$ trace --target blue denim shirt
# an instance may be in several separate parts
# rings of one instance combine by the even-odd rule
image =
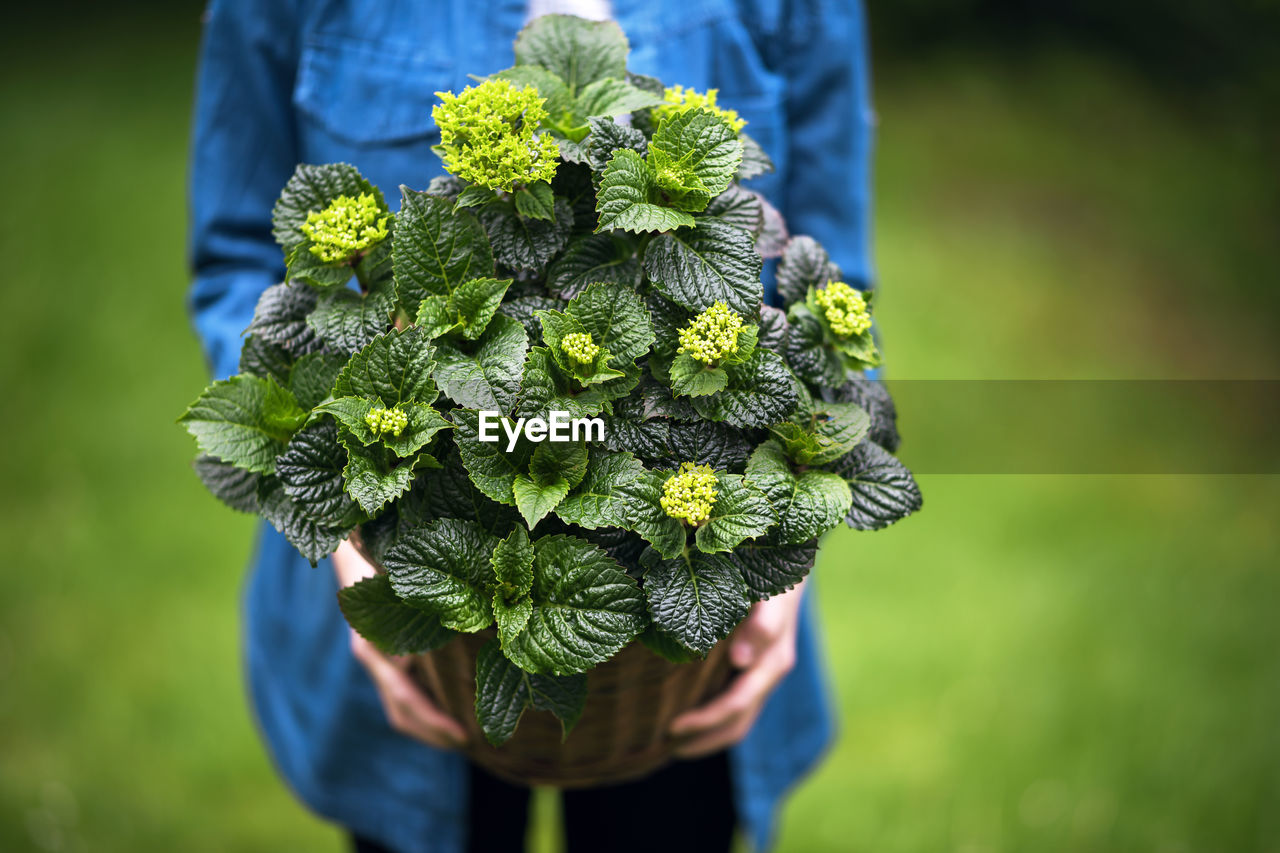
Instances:
[[[399,185],[422,189],[442,168],[429,147],[438,141],[431,113],[436,91],[467,86],[469,75],[494,72],[512,63],[511,43],[525,19],[525,0],[214,0],[208,12],[200,64],[191,169],[191,313],[216,377],[235,374],[242,335],[260,293],[283,276],[281,258],[270,232],[270,207],[298,162],[350,161],[397,203]],[[632,40],[631,70],[701,89],[719,87],[720,101],[750,121],[747,130],[773,158],[778,170],[752,183],[783,212],[793,233],[811,234],[826,246],[850,282],[869,283],[869,163],[872,128],[861,5],[843,0],[613,0],[614,15]],[[327,563],[314,570],[273,530],[263,529],[245,596],[245,657],[254,712],[278,768],[298,796],[318,813],[405,853],[460,850],[468,800],[464,759],[410,741],[390,729],[371,683],[349,651],[347,628],[336,606],[334,574]],[[770,845],[780,799],[813,766],[833,734],[830,709],[809,601],[802,610],[796,666],[774,692],[749,736],[732,750],[734,795],[743,829],[759,849]]]

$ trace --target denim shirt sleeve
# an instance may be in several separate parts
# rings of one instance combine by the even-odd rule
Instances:
[[[241,333],[250,321],[258,296],[269,286],[284,277],[280,253],[272,237],[270,214],[276,195],[294,170],[297,149],[291,97],[297,65],[297,44],[300,28],[295,4],[286,0],[214,0],[208,8],[199,65],[189,180],[189,232],[188,259],[195,280],[189,292],[189,311],[214,376],[220,379],[237,372]]]
[[[792,234],[809,234],[823,245],[854,287],[869,287],[874,277],[871,256],[871,152],[875,119],[871,104],[865,21],[862,4],[838,0],[799,0],[790,11],[785,24],[780,60],[786,84],[786,115],[790,144],[788,171],[783,189],[782,209]]]

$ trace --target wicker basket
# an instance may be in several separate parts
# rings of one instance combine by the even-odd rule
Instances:
[[[723,689],[731,673],[724,643],[718,644],[704,660],[680,665],[664,660],[638,642],[631,643],[610,660],[587,673],[589,689],[585,710],[573,731],[563,741],[560,721],[548,712],[528,710],[513,737],[500,748],[489,745],[480,730],[474,711],[476,654],[494,632],[459,636],[447,645],[416,659],[415,674],[439,706],[466,727],[470,737],[466,753],[472,760],[495,775],[519,784],[577,788],[614,784],[647,775],[672,760],[672,743],[666,733],[672,719]]]
[[[550,713],[531,709],[525,713],[513,737],[500,747],[492,747],[484,737],[474,712],[476,658],[481,647],[496,634],[491,630],[457,636],[445,646],[414,659],[413,675],[442,710],[461,723],[469,735],[466,755],[491,773],[518,784],[581,788],[614,784],[645,776],[669,762],[674,755],[667,730],[672,719],[720,692],[731,678],[726,643],[717,644],[704,660],[680,664],[668,662],[636,640],[588,674],[588,696],[582,716],[569,736],[563,739],[560,721]],[[371,564],[379,565],[357,530],[350,541]]]

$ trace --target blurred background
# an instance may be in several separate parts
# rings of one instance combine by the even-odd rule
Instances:
[[[6,16],[0,77],[0,252],[10,271],[0,295],[0,371],[7,415],[0,423],[0,533],[9,553],[0,600],[0,851],[340,851],[340,834],[299,807],[272,771],[246,710],[238,660],[238,596],[254,526],[207,497],[187,466],[193,443],[172,422],[206,378],[184,311],[184,170],[200,9],[198,3],[51,4]],[[1280,851],[1280,477],[1273,475],[969,475],[924,473],[925,512],[879,534],[833,533],[819,563],[818,586],[844,731],[837,747],[786,807],[782,851]],[[1013,379],[1280,379],[1280,169],[1276,168],[1280,6],[1270,0],[1212,3],[996,0],[871,0],[878,133],[876,228],[880,323],[892,381]],[[958,438],[926,394],[901,394],[905,460],[921,445]],[[539,799],[538,850],[556,849],[552,800]],[[1119,436],[1132,424],[1104,409],[1095,414]]]

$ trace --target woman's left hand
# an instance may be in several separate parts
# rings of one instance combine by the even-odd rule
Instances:
[[[803,582],[788,592],[754,604],[748,616],[727,639],[731,664],[741,671],[724,692],[705,704],[682,714],[673,721],[669,731],[677,740],[675,755],[684,758],[693,758],[722,750],[742,740],[750,730],[770,693],[794,665],[796,652],[796,632],[804,586]]]

